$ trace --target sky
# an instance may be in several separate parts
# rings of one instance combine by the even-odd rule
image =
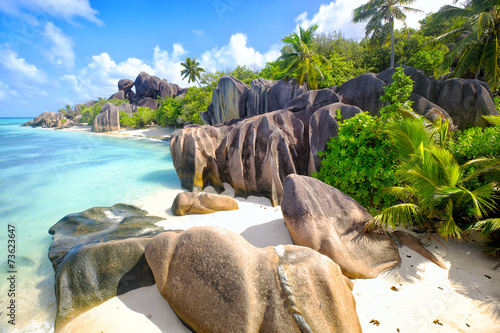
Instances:
[[[207,71],[226,70],[245,65],[255,69],[263,68],[267,62],[276,60],[282,46],[281,39],[301,26],[306,27],[317,23],[319,32],[341,31],[345,37],[359,39],[364,38],[364,23],[352,24],[352,10],[368,0],[339,0],[333,1],[307,0],[260,0],[150,1],[112,0],[100,1],[78,0],[0,0],[0,117],[33,117],[45,111],[55,112],[67,104],[72,106],[100,97],[108,97],[117,91],[117,82],[121,79],[134,79],[143,71],[184,87],[192,86],[182,79],[180,73],[186,57],[196,58]],[[410,6],[428,12],[434,12],[453,0],[417,0]],[[408,13],[407,23],[410,27],[419,28],[418,21],[426,15]]]

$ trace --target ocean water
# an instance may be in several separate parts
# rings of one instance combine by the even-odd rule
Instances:
[[[85,132],[63,131],[19,126],[29,118],[0,118],[0,331],[35,332],[51,332],[56,311],[54,289],[54,273],[47,255],[51,240],[48,229],[65,215],[98,206],[109,206],[119,202],[133,203],[148,195],[167,188],[178,189],[181,185],[173,168],[168,142],[98,135]],[[15,250],[14,269],[8,266],[8,237],[15,237]],[[9,304],[14,298],[16,309],[15,325],[8,324]],[[9,280],[11,270],[15,271],[15,297],[9,297],[10,284]]]

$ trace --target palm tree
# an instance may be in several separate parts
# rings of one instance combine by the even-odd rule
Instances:
[[[394,51],[394,23],[396,19],[402,21],[406,29],[406,16],[404,12],[422,12],[419,10],[405,6],[411,4],[416,0],[370,0],[369,2],[354,9],[353,16],[353,22],[356,23],[363,22],[369,20],[365,28],[366,38],[371,35],[370,39],[374,42],[380,43],[386,38],[388,33],[390,33],[391,53],[391,57],[390,68],[394,67],[395,58]]]
[[[196,58],[190,59],[192,58],[186,57],[186,61],[180,64],[186,69],[181,70],[181,75],[183,75],[182,79],[184,79],[188,76],[188,83],[193,82],[197,82],[201,89],[201,85],[198,80],[200,79],[200,73],[206,71],[201,67],[198,66],[200,65],[196,60]]]
[[[318,66],[319,63],[326,66],[331,69],[331,65],[327,58],[322,55],[313,53],[312,46],[314,38],[314,34],[318,27],[317,24],[304,30],[302,27],[299,27],[299,34],[293,33],[289,36],[283,38],[282,41],[289,45],[285,45],[283,53],[278,59],[278,61],[282,60],[282,68],[287,68],[285,75],[285,80],[289,78],[293,73],[297,73],[298,84],[301,85],[305,81],[311,89],[317,89],[318,85],[318,76],[324,81],[324,77]]]
[[[500,3],[496,0],[466,0],[463,8],[449,5],[444,6],[438,11],[435,21],[438,22],[444,20],[454,20],[451,30],[437,38],[438,41],[455,42],[450,51],[445,58],[445,64],[449,64],[458,58],[458,62],[456,68],[452,71],[452,76],[459,77],[469,71],[475,74],[476,79],[482,74],[484,81],[488,83],[493,91],[500,88],[500,69],[499,65],[500,59]],[[458,0],[454,0],[455,5]]]
[[[402,203],[385,209],[370,221],[369,225],[395,226],[400,225],[407,226],[416,224],[429,230],[435,227],[440,235],[446,239],[451,238],[461,239],[467,231],[460,227],[460,221],[468,218],[467,213],[478,221],[473,227],[494,229],[500,226],[500,219],[479,220],[497,208],[495,202],[495,183],[489,183],[485,185],[474,185],[473,180],[483,173],[499,169],[499,160],[483,158],[472,160],[462,165],[458,163],[450,151],[444,148],[449,132],[449,123],[438,121],[438,125],[430,131],[422,119],[405,119],[390,124],[388,131],[395,144],[400,156],[401,163],[397,173],[402,182],[402,186],[390,187],[389,192],[397,197]]]

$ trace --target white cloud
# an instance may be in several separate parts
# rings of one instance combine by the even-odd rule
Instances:
[[[313,15],[312,18],[308,18],[308,12],[301,13],[295,20],[298,25],[304,28],[317,24],[319,33],[326,33],[332,31],[341,32],[347,38],[362,39],[365,34],[365,26],[366,22],[356,24],[352,22],[352,17],[354,9],[367,2],[367,0],[339,0],[326,4],[322,4],[318,12]],[[436,12],[442,6],[448,4],[452,4],[452,0],[420,0],[408,6],[419,9],[427,13],[432,12]],[[425,13],[416,14],[412,13],[407,13],[407,26],[414,28],[419,28],[418,21],[425,17]],[[402,25],[397,23],[396,28],[402,27]]]
[[[23,11],[28,11],[36,17],[42,19],[45,17],[51,16],[60,17],[70,22],[72,22],[73,17],[80,17],[99,25],[104,24],[101,20],[97,18],[98,12],[90,6],[89,0],[2,0],[0,3],[0,12],[10,15],[18,16],[22,15]]]
[[[80,70],[77,74],[69,75],[62,75],[61,80],[65,82],[65,86],[74,98],[76,102],[82,102],[99,97],[108,97],[118,90],[117,84],[120,79],[128,78],[134,80],[139,73],[143,71],[154,74],[153,68],[136,58],[130,58],[117,64],[114,60],[112,60],[108,53],[104,52],[100,54],[92,56],[92,61],[85,67]]]
[[[154,48],[153,61],[153,66],[155,70],[155,75],[163,79],[167,79],[168,82],[174,83],[178,84],[182,86],[189,86],[194,85],[183,81],[180,73],[184,68],[180,63],[185,60],[185,56],[187,52],[181,44],[173,44],[173,51],[170,55],[168,51],[161,50],[158,45]]]
[[[29,84],[32,83],[44,83],[47,81],[47,77],[45,73],[34,65],[27,63],[24,58],[19,58],[16,52],[8,48],[0,48],[0,64],[4,67],[5,71],[12,74],[12,80],[19,83],[24,82]]]
[[[117,63],[105,52],[98,55],[94,55],[91,62],[76,74],[70,75],[64,75],[60,78],[64,83],[69,95],[73,96],[74,104],[97,98],[98,96],[107,97],[114,93],[118,90],[117,84],[120,79],[129,79],[134,80],[140,72],[144,71],[151,75],[155,75],[170,82],[179,84],[183,86],[187,86],[182,80],[180,73],[182,69],[181,63],[186,52],[180,44],[174,44],[172,53],[165,51],[156,46],[153,51],[153,59],[151,65],[137,58],[128,58],[127,60]]]
[[[203,37],[205,34],[205,32],[203,30],[199,29],[195,29],[194,28],[193,33],[199,37]]]
[[[247,46],[247,35],[240,33],[238,33],[231,36],[229,44],[219,48],[215,47],[209,51],[206,51],[202,54],[200,62],[202,67],[209,71],[224,70],[233,68],[239,65],[252,67],[255,66],[261,68],[268,62],[276,60],[280,54],[280,49],[279,45],[273,45],[264,53],[257,52],[254,48]]]
[[[45,26],[42,35],[51,45],[50,49],[44,51],[44,53],[51,63],[57,66],[62,66],[66,68],[72,68],[74,65],[75,55],[73,51],[73,43],[71,39],[67,36],[57,27],[51,22],[48,22]]]

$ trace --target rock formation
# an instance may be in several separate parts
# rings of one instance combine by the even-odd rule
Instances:
[[[179,216],[193,214],[208,214],[220,211],[231,210],[238,210],[238,203],[232,197],[207,193],[182,192],[177,195],[173,202],[171,210],[172,210],[173,214]]]
[[[142,71],[137,77],[134,84],[135,86],[135,91],[138,102],[144,98],[149,97],[155,100],[158,95],[160,88],[161,79],[155,76],[150,75]]]
[[[43,112],[43,113],[36,117],[34,119],[31,123],[32,124],[25,123],[24,126],[40,127],[55,128],[63,126],[63,119],[66,119],[63,114],[64,113],[59,112],[57,113],[47,112]]]
[[[232,119],[238,119],[244,117],[257,115],[283,109],[288,102],[306,91],[303,86],[298,86],[295,80],[283,81],[285,80],[274,81],[261,78],[252,80],[250,87],[237,79],[230,77],[225,77],[219,80],[218,86],[214,91],[212,98],[212,103],[206,112],[202,112],[202,118],[207,124],[216,125]]]
[[[283,180],[290,173],[310,175],[319,169],[321,160],[317,153],[324,150],[329,139],[337,134],[337,108],[344,120],[362,111],[368,111],[373,115],[378,115],[381,107],[380,97],[384,92],[383,88],[391,83],[395,68],[376,74],[363,74],[337,87],[303,92],[303,88],[292,82],[279,81],[275,82],[264,79],[253,80],[250,87],[233,78],[227,77],[222,78],[213,94],[213,102],[202,115],[202,119],[209,124],[202,127],[190,126],[174,133],[171,148],[174,165],[183,186],[190,190],[197,190],[212,184],[217,190],[223,190],[222,182],[228,182],[235,190],[237,196],[262,195],[270,199],[274,205],[280,204]],[[437,117],[451,119],[455,126],[462,129],[469,125],[482,126],[486,124],[481,115],[497,114],[489,89],[477,80],[450,79],[439,81],[426,76],[419,70],[408,67],[404,71],[414,80],[413,111],[431,120]],[[281,110],[271,111],[278,106]],[[458,99],[459,103],[454,103],[454,99]]]
[[[144,256],[144,248],[151,238],[165,230],[153,224],[163,219],[159,217],[148,216],[146,212],[134,206],[118,204],[111,207],[100,207],[89,209],[80,213],[72,214],[66,216],[49,229],[49,233],[54,236],[49,251],[49,256],[55,272],[55,286],[57,309],[56,330],[79,314],[115,296],[137,288],[155,284],[154,278]]]
[[[238,234],[222,228],[212,227],[193,227],[179,234],[168,232],[158,235],[146,246],[145,255],[154,275],[159,291],[185,325],[195,332],[254,332],[362,332],[355,308],[355,301],[351,292],[353,284],[341,272],[337,264],[311,249],[289,245],[263,248],[254,247]]]
[[[477,80],[469,80],[452,78],[439,81],[431,77],[424,75],[422,71],[411,67],[404,67],[405,75],[409,75],[414,82],[413,94],[410,99],[415,102],[412,107],[415,112],[432,119],[438,113],[441,117],[453,119],[453,125],[462,130],[469,126],[486,126],[487,122],[481,117],[484,115],[497,114],[491,92],[486,84]],[[383,87],[393,82],[392,76],[397,69],[391,68],[377,74],[363,74],[335,88],[335,92],[339,95],[343,103],[355,105],[373,115],[378,115],[380,109],[383,105],[379,98],[384,94]]]
[[[125,97],[124,91],[119,91],[115,93],[108,98],[109,99],[116,99],[123,100]]]
[[[146,97],[142,99],[137,103],[138,108],[139,107],[147,107],[151,109],[151,110],[155,110],[159,107],[159,103],[154,99],[150,97]]]
[[[106,103],[101,109],[99,114],[95,118],[92,127],[92,131],[97,133],[104,132],[115,131],[120,129],[119,112],[117,106],[111,103]]]
[[[120,79],[118,83],[118,90],[124,92],[125,96],[130,92],[135,82],[129,79]]]
[[[309,155],[307,140],[304,134],[304,125],[291,111],[277,111],[244,119],[232,125],[220,126],[216,127],[192,125],[176,131],[172,135],[170,147],[174,166],[183,187],[191,191],[202,189],[211,184],[218,192],[223,190],[223,181],[231,184],[235,190],[236,195],[244,197],[251,195],[264,196],[270,199],[274,205],[278,205],[282,195],[282,181],[290,173],[306,174]]]
[[[281,205],[285,222],[294,244],[311,248],[327,256],[340,266],[343,274],[350,278],[373,278],[382,272],[398,266],[401,262],[397,247],[389,235],[383,230],[365,231],[365,223],[371,219],[371,215],[360,205],[350,197],[338,190],[316,179],[304,176],[290,175],[285,180],[283,186],[283,199]]]

